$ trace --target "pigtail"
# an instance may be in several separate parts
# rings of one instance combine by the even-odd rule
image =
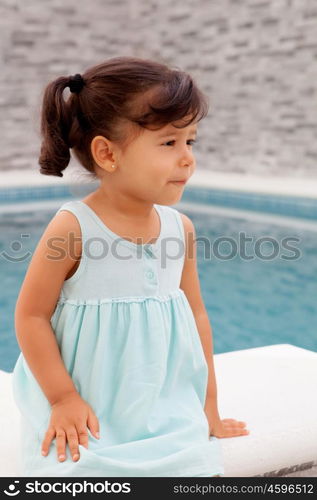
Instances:
[[[69,84],[69,78],[65,77],[60,77],[47,85],[44,91],[41,116],[41,126],[42,142],[39,159],[40,173],[46,175],[51,175],[63,177],[62,171],[66,168],[70,160],[70,153],[68,139],[71,123],[71,118],[69,108],[63,97],[63,91]]]

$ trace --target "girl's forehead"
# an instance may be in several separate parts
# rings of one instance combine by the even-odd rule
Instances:
[[[168,124],[157,131],[156,131],[159,136],[163,136],[169,133],[181,133],[185,131],[185,132],[194,133],[197,131],[197,124],[193,124],[193,123],[185,127],[180,128],[178,125],[177,127],[171,123],[170,123]]]

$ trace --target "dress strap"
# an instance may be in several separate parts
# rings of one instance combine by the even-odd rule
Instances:
[[[56,214],[62,211],[68,211],[72,213],[76,218],[79,224],[81,233],[82,250],[80,262],[78,267],[74,274],[71,277],[64,281],[64,286],[61,292],[61,298],[64,298],[64,291],[65,287],[70,287],[83,275],[85,270],[86,270],[89,258],[86,247],[86,243],[89,239],[94,237],[93,229],[86,213],[81,204],[76,201],[78,200],[72,200],[65,203],[57,210]]]
[[[66,202],[57,210],[56,215],[60,212],[65,210],[71,212],[76,217],[79,224],[80,225],[82,242],[84,243],[90,235],[91,230],[89,223],[89,219],[83,208],[80,203],[77,202],[77,200],[73,200]]]
[[[175,208],[170,206],[160,205],[160,208],[163,209],[164,216],[165,234],[167,237],[171,237],[175,241],[175,237],[177,240],[177,245],[174,246],[176,254],[179,255],[181,262],[184,263],[185,255],[186,251],[185,232],[183,223],[180,212]]]
[[[179,236],[181,240],[184,244],[185,246],[185,232],[182,218],[180,213],[177,209],[173,208],[178,226],[179,232]]]

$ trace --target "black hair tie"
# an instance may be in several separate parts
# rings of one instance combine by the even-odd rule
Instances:
[[[71,93],[79,93],[83,87],[85,82],[80,74],[76,74],[74,76],[70,76],[68,85]]]

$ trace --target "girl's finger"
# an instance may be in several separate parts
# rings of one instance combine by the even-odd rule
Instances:
[[[79,444],[83,445],[84,446],[88,449],[88,433],[86,428],[82,426],[78,425],[80,426],[77,426],[77,432],[79,440]]]
[[[246,429],[242,429],[240,425],[234,425],[227,423],[225,426],[226,433],[229,435],[238,435],[247,434],[250,432]]]
[[[223,425],[226,430],[229,430],[233,428],[234,426],[233,427],[232,422],[224,422]]]
[[[51,427],[50,427],[45,434],[44,439],[41,446],[42,450],[42,455],[45,456],[48,454],[50,445],[55,436],[55,429]]]
[[[78,438],[77,431],[75,427],[69,427],[66,432],[67,436],[68,444],[73,461],[78,461],[80,457],[78,445]]]
[[[245,430],[245,425],[243,424],[238,423],[234,426],[241,431],[245,431],[246,429]]]
[[[240,427],[245,427],[246,423],[245,422],[239,421],[232,419],[225,419],[222,421],[226,427],[228,426],[233,427],[237,427],[242,428]]]
[[[235,422],[228,425],[232,426],[230,427],[238,428],[240,429],[245,427],[245,424],[239,423],[240,422]]]
[[[87,425],[93,435],[98,439],[99,439],[100,435],[99,434],[100,430],[99,427],[99,423],[98,419],[94,413],[90,410],[88,414],[87,423]]]
[[[65,460],[66,458],[66,438],[65,431],[61,428],[57,430],[56,434],[56,438],[57,456],[59,461],[61,462]]]
[[[228,419],[223,419],[222,422],[229,423],[237,422],[237,420],[233,419],[232,419],[226,418]]]
[[[232,431],[232,435],[238,436],[247,434],[248,432],[249,431],[242,430],[238,428],[232,428],[231,433]]]

